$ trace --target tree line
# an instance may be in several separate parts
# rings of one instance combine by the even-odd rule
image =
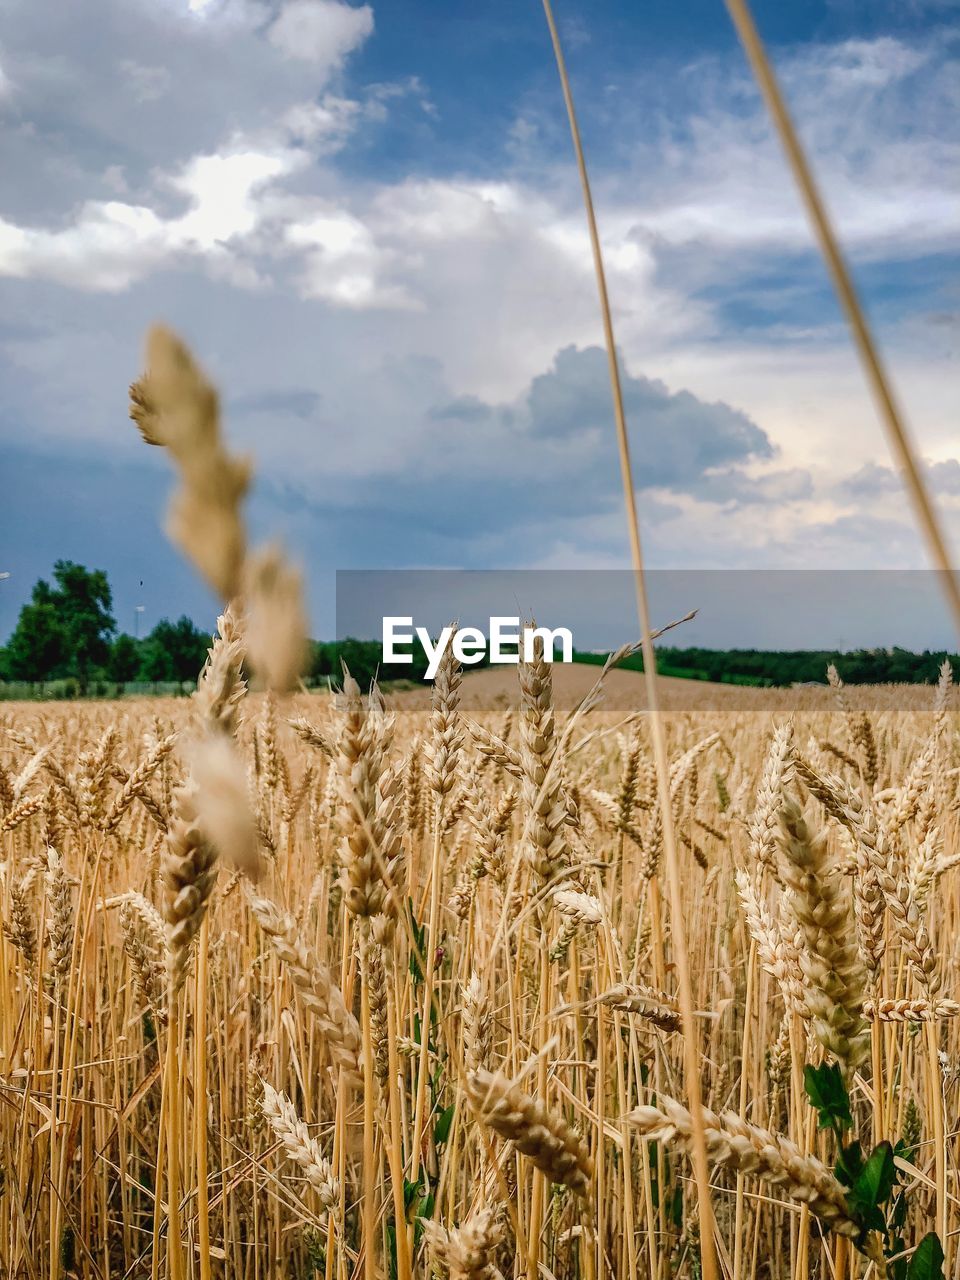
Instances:
[[[121,694],[126,684],[136,681],[154,684],[194,681],[204,662],[211,637],[185,616],[174,622],[162,618],[145,638],[137,639],[116,629],[110,583],[104,570],[92,570],[68,560],[57,560],[50,581],[38,579],[5,646],[0,649],[0,679],[43,687],[49,680],[74,681],[79,695],[84,697],[92,684],[111,684]]]
[[[799,683],[826,683],[826,669],[832,663],[846,684],[936,684],[940,667],[946,658],[957,671],[960,657],[943,650],[925,650],[919,653],[897,647],[847,651],[827,650],[774,651],[751,649],[678,648],[670,646],[657,646],[657,669],[660,674],[707,681],[769,687],[788,687]],[[575,653],[575,660],[602,664],[607,654]],[[643,671],[642,655],[637,655],[621,665],[629,669]]]
[[[68,560],[57,560],[50,580],[38,580],[5,646],[0,648],[0,681],[14,681],[42,687],[51,680],[71,679],[82,697],[92,685],[111,685],[119,695],[128,683],[181,685],[194,682],[206,658],[211,636],[185,615],[174,621],[162,619],[140,640],[117,630],[108,575]],[[768,651],[752,649],[718,649],[657,646],[657,663],[660,674],[717,682],[782,687],[798,683],[824,682],[826,667],[833,662],[846,684],[934,683],[944,658],[957,668],[960,658],[944,651],[894,649]],[[344,662],[363,688],[373,680],[422,682],[429,661],[418,639],[411,644],[412,663],[383,664],[380,641],[349,638],[338,642],[312,641],[304,678],[308,684],[339,684]],[[575,651],[575,661],[602,664],[606,654]],[[622,665],[642,671],[639,654]]]

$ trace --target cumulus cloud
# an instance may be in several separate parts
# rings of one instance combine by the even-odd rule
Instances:
[[[953,48],[933,38],[911,40],[882,36],[803,46],[780,55],[777,60],[787,97],[846,246],[860,257],[873,258],[894,248],[906,257],[957,246],[955,199],[949,177],[960,159],[960,143],[949,123],[955,110],[956,56]],[[635,170],[652,165],[658,171],[657,198],[638,212],[637,231],[670,245],[735,248],[763,252],[812,249],[812,237],[793,182],[759,96],[745,68],[732,71],[726,60],[706,57],[687,68],[684,78],[690,96],[691,114],[661,121],[655,143],[641,141],[633,151]],[[629,113],[619,94],[615,101]]]
[[[873,462],[868,462],[851,475],[843,479],[837,487],[839,496],[848,500],[873,499],[904,492],[904,481],[892,468]],[[949,458],[934,462],[927,461],[923,463],[923,470],[926,481],[932,491],[944,496],[953,497],[960,495],[960,460]]]
[[[124,388],[139,366],[139,334],[158,313],[183,330],[223,389],[232,439],[261,458],[254,519],[277,526],[318,565],[377,558],[377,548],[416,563],[622,564],[624,525],[589,242],[556,98],[505,80],[503,114],[491,116],[465,85],[451,114],[449,89],[427,49],[391,79],[362,84],[357,53],[375,30],[371,8],[326,0],[101,0],[96,24],[78,7],[14,0],[0,63],[17,81],[0,99],[7,183],[0,201],[0,304],[31,324],[0,329],[0,437],[58,449],[132,457],[136,444],[125,421]],[[855,512],[895,493],[894,475],[863,467],[876,445],[876,422],[825,292],[802,213],[759,102],[740,62],[715,54],[653,76],[589,75],[606,54],[600,38],[580,47],[593,170],[650,554],[661,563],[804,563],[816,556],[872,563],[885,553],[884,528],[857,526]],[[905,352],[899,319],[905,282],[917,293],[920,256],[955,250],[955,46],[929,38],[880,38],[780,49],[777,61],[846,242],[856,259],[884,263],[880,314],[903,391],[932,455],[951,451],[954,429],[938,363],[953,331],[934,324]],[[931,267],[923,308],[949,317],[956,306]],[[906,503],[901,524],[890,516],[891,555],[912,555]],[[960,483],[941,464],[935,481],[947,495]]]
[[[118,201],[90,201],[81,206],[72,225],[62,229],[24,228],[0,218],[0,275],[51,280],[76,288],[111,291],[123,289],[184,253],[205,256],[224,269],[231,267],[229,244],[255,231],[262,215],[256,197],[264,186],[296,167],[300,160],[296,152],[265,153],[240,147],[226,154],[193,157],[179,172],[162,178],[164,184],[188,202],[186,213],[166,217],[150,207]],[[235,262],[232,277],[237,284],[248,285],[257,281],[253,268]]]
[[[771,457],[774,451],[768,436],[746,414],[723,403],[706,404],[688,391],[672,392],[661,382],[625,373],[622,382],[623,404],[637,444],[636,470],[644,485],[689,485],[711,469],[733,462]],[[543,438],[555,439],[608,430],[612,412],[606,354],[599,346],[580,351],[570,346],[558,352],[550,371],[535,377],[526,400],[531,432]]]
[[[373,31],[373,10],[367,5],[356,7],[334,0],[288,0],[268,30],[271,43],[289,57],[313,63],[322,75],[341,65],[346,56],[366,40]]]

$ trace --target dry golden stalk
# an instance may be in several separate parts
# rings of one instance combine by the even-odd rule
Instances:
[[[423,1219],[424,1231],[433,1251],[436,1260],[445,1270],[449,1280],[503,1280],[494,1262],[495,1254],[504,1234],[501,1218],[495,1208],[487,1206],[474,1213],[459,1226],[448,1230],[434,1220]]]
[[[299,717],[286,721],[301,740],[319,751],[327,757],[334,757],[334,748],[327,737],[304,717]]]
[[[479,1120],[529,1158],[535,1166],[553,1182],[567,1186],[577,1195],[586,1196],[593,1173],[593,1162],[579,1135],[562,1116],[548,1109],[543,1102],[526,1094],[520,1086],[501,1073],[480,1068],[466,1075],[464,1084],[466,1095]]]
[[[266,788],[271,792],[276,790],[280,781],[279,754],[277,742],[276,703],[273,691],[268,689],[265,701],[262,725],[254,740],[255,750],[256,773]],[[257,743],[262,747],[258,758],[256,752]]]
[[[680,1014],[675,1001],[670,997],[654,989],[635,984],[621,984],[610,989],[598,998],[598,1002],[606,1006],[636,1015],[660,1029],[670,1033],[678,1032],[681,1028]]]
[[[342,993],[327,969],[301,939],[294,918],[267,899],[258,897],[251,892],[247,897],[252,911],[285,968],[305,1008],[318,1022],[332,1061],[349,1075],[359,1080],[361,1038],[359,1025],[344,1003]]]
[[[934,703],[935,735],[936,741],[942,744],[946,742],[948,731],[948,715],[954,687],[952,667],[948,659],[945,659],[940,668]]]
[[[46,771],[52,778],[64,802],[64,816],[71,828],[75,831],[79,830],[82,824],[81,808],[75,781],[72,776],[67,774],[63,767],[55,757],[48,755],[44,761],[44,767]]]
[[[45,875],[47,952],[51,977],[55,985],[59,988],[69,972],[74,939],[75,921],[70,882],[59,854],[52,847],[47,852],[47,865]]]
[[[537,878],[542,882],[550,881],[569,867],[570,853],[566,832],[567,812],[563,791],[552,692],[552,664],[546,660],[542,635],[534,638],[531,661],[521,661],[518,666],[521,698],[520,721],[522,780],[526,837],[524,852]]]
[[[467,797],[463,788],[458,787],[444,805],[443,815],[440,827],[441,838],[445,839],[457,826],[467,809]]]
[[[9,772],[4,765],[0,761],[0,819],[4,816],[8,809],[13,805],[15,798],[12,780]]]
[[[337,1213],[340,1197],[340,1188],[330,1163],[324,1156],[318,1141],[311,1136],[306,1125],[298,1116],[295,1108],[285,1094],[276,1091],[268,1082],[263,1081],[262,1112],[271,1129],[282,1145],[287,1159],[298,1166],[316,1192],[322,1208],[329,1213]]]
[[[464,722],[478,752],[485,758],[491,760],[506,772],[519,779],[523,778],[523,767],[519,753],[486,727],[465,717]]]
[[[866,975],[856,943],[851,908],[843,890],[835,860],[829,856],[825,832],[817,827],[812,807],[804,814],[795,800],[786,796],[781,806],[779,842],[783,883],[788,892],[787,905],[804,938],[798,961],[805,980],[805,1005],[815,1033],[823,1046],[848,1070],[857,1066],[869,1052],[869,1033],[862,1015]]]
[[[643,747],[638,732],[622,753],[622,767],[616,800],[617,806],[617,821],[619,829],[624,830],[632,823],[634,810],[637,806],[640,778],[640,770]]]
[[[388,1003],[384,949],[371,928],[363,930],[360,942],[363,978],[367,986],[370,1017],[370,1031],[374,1054],[374,1070],[380,1085],[385,1087],[389,1078]]]
[[[849,768],[855,773],[859,773],[859,766],[857,761],[850,755],[840,747],[828,740],[823,740],[818,743],[821,750],[833,756],[843,764]]]
[[[777,1037],[768,1057],[768,1073],[770,1082],[774,1089],[779,1090],[783,1088],[789,1077],[791,1057],[790,1036],[790,1013],[785,1013],[780,1026]]]
[[[18,801],[22,796],[32,780],[37,775],[50,748],[48,743],[33,753],[27,763],[13,779],[10,785],[10,803]]]
[[[558,887],[552,895],[554,902],[562,916],[576,927],[585,926],[598,926],[603,920],[604,916],[602,904],[597,898],[579,891],[571,884],[567,883]]]
[[[130,387],[130,413],[147,444],[165,446],[180,470],[182,487],[172,501],[168,519],[168,532],[173,541],[184,550],[222,600],[231,600],[238,594],[247,541],[239,510],[250,483],[250,466],[246,460],[235,459],[226,452],[221,439],[218,396],[184,345],[171,331],[157,325],[147,335],[146,374]]]
[[[162,1025],[167,1022],[166,989],[165,942],[161,931],[159,942],[152,929],[144,924],[144,918],[137,909],[131,897],[123,902],[120,913],[120,921],[124,937],[124,949],[131,963],[136,990],[142,1005],[153,1013]]]
[[[941,983],[934,953],[917,902],[911,898],[909,883],[893,850],[887,833],[872,807],[866,804],[857,792],[836,775],[820,773],[807,761],[797,756],[796,765],[798,775],[810,791],[824,806],[828,813],[848,828],[856,841],[858,897],[860,905],[857,915],[864,919],[865,929],[875,941],[884,902],[889,911],[906,954],[920,980],[932,995],[936,995]],[[875,955],[875,944],[871,949],[871,960]],[[863,910],[869,901],[869,912]]]
[[[137,795],[138,800],[161,833],[166,833],[169,824],[168,819],[160,804],[148,790],[144,789]]]
[[[57,803],[55,787],[51,784],[46,788],[43,798],[43,822],[42,841],[43,847],[50,847],[61,848],[63,843],[64,829],[59,808]]]
[[[0,822],[0,833],[12,831],[42,810],[45,798],[41,795],[35,795],[24,799],[14,806]]]
[[[281,812],[281,820],[288,825],[295,821],[313,784],[314,776],[313,766],[308,764],[305,768],[299,782],[286,799]]]
[[[217,633],[214,637],[193,698],[194,709],[197,720],[209,728],[218,730],[230,738],[235,738],[239,727],[240,706],[247,690],[243,672],[245,650],[238,602],[231,601],[217,621]]]
[[[464,788],[467,815],[476,837],[479,868],[473,874],[490,874],[501,887],[508,877],[504,851],[504,834],[517,800],[517,792],[507,792],[500,800],[495,812],[491,812],[489,801],[480,791],[477,778],[470,774]]]
[[[10,889],[10,912],[8,918],[4,919],[2,925],[3,934],[8,940],[23,956],[28,974],[32,977],[35,972],[37,959],[37,928],[28,895],[30,884],[35,874],[31,872],[29,876],[13,883]]]
[[[206,839],[226,862],[256,881],[261,871],[255,820],[249,806],[246,779],[242,765],[230,738],[208,734],[191,743],[187,752],[193,788],[193,808],[194,820]]]
[[[756,945],[761,964],[776,980],[788,1010],[806,1014],[806,1008],[802,974],[800,969],[799,950],[789,932],[780,926],[780,922],[772,918],[762,903],[756,882],[746,872],[738,871],[735,875],[739,894],[750,933]]]
[[[864,1016],[869,1019],[884,1022],[925,1022],[960,1016],[960,1002],[938,998],[919,998],[915,999],[884,999],[864,1002]]]
[[[464,988],[462,1012],[463,1069],[468,1073],[487,1067],[491,1057],[493,1045],[493,1020],[488,997],[478,974],[474,973]]]
[[[404,826],[407,833],[417,839],[421,836],[424,824],[422,776],[420,757],[420,741],[416,740],[407,758],[403,773],[403,804]]]
[[[462,680],[462,669],[454,653],[452,641],[443,652],[433,684],[430,738],[425,751],[428,781],[437,803],[445,803],[458,779],[458,770],[463,742],[463,735],[459,711],[460,687]]]
[[[398,847],[399,837],[391,819],[395,818],[394,793],[396,779],[391,770],[389,779],[384,778],[384,755],[391,724],[372,699],[370,708],[365,713],[358,684],[349,674],[345,673],[341,703],[341,726],[337,744],[337,761],[343,817],[341,824],[343,832],[342,852],[348,909],[355,915],[363,917],[382,915],[393,918],[396,914],[396,901],[389,878],[389,857]],[[383,823],[381,781],[386,785],[390,801],[389,828]]]
[[[120,790],[114,798],[102,821],[102,828],[105,833],[110,833],[118,827],[123,816],[135,799],[141,797],[149,781],[172,749],[177,738],[177,734],[171,734],[160,740],[147,755],[127,777]]]
[[[761,779],[755,808],[749,826],[751,858],[756,859],[759,864],[777,874],[775,856],[779,815],[785,786],[790,782],[793,770],[792,749],[792,726],[788,723],[776,727]]]
[[[849,1208],[843,1187],[827,1166],[812,1155],[804,1156],[794,1143],[778,1134],[751,1124],[729,1111],[719,1115],[704,1108],[703,1114],[709,1158],[712,1162],[737,1172],[755,1176],[771,1182],[791,1198],[804,1205],[835,1233],[853,1239],[859,1237],[862,1229]],[[640,1131],[644,1138],[690,1152],[692,1132],[690,1114],[681,1104],[661,1093],[657,1106],[640,1106],[625,1118]]]
[[[164,892],[161,910],[167,925],[167,961],[172,998],[184,982],[191,944],[199,931],[217,875],[217,859],[215,847],[202,831],[198,821],[198,787],[189,779],[174,791],[174,809],[161,851],[160,876]]]
[[[279,548],[272,547],[249,555],[244,568],[244,592],[247,606],[246,643],[251,666],[268,689],[283,692],[295,688],[304,668],[307,642],[307,624],[303,601],[301,573],[290,566]]]
[[[861,766],[864,781],[871,790],[875,787],[879,773],[879,764],[877,748],[872,726],[868,716],[864,711],[853,721],[851,727],[851,737],[860,754]]]

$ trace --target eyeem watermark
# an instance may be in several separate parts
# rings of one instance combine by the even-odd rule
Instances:
[[[451,642],[454,655],[462,665],[477,665],[488,655],[490,664],[517,664],[522,656],[525,663],[533,660],[538,639],[542,642],[544,659],[549,662],[556,660],[571,664],[573,657],[572,631],[562,627],[553,629],[526,624],[522,626],[519,616],[497,616],[489,618],[489,637],[480,628],[445,626],[434,643],[426,627],[413,626],[413,616],[389,616],[383,618],[382,643],[384,663],[413,664],[412,653],[399,651],[396,645],[411,645],[416,637],[422,646],[428,661],[424,679],[431,680],[435,677],[441,660]]]

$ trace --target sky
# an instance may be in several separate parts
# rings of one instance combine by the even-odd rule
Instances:
[[[536,0],[408,0],[364,5],[319,0],[0,0],[0,573],[0,641],[35,583],[61,557],[108,570],[122,630],[186,613],[210,626],[217,606],[162,531],[173,474],[127,420],[127,384],[138,375],[147,326],[162,319],[186,339],[221,391],[227,440],[256,464],[248,521],[257,540],[278,537],[305,571],[314,635],[333,635],[334,570],[363,568],[612,569],[630,563],[605,358],[580,192],[542,10]],[[609,275],[647,560],[661,569],[920,569],[927,562],[827,278],[721,0],[555,0],[591,173]],[[960,440],[957,435],[960,220],[960,4],[946,0],[756,0],[754,8],[833,214],[954,544],[960,539]],[[872,622],[870,636],[830,625],[853,643],[886,643]]]

